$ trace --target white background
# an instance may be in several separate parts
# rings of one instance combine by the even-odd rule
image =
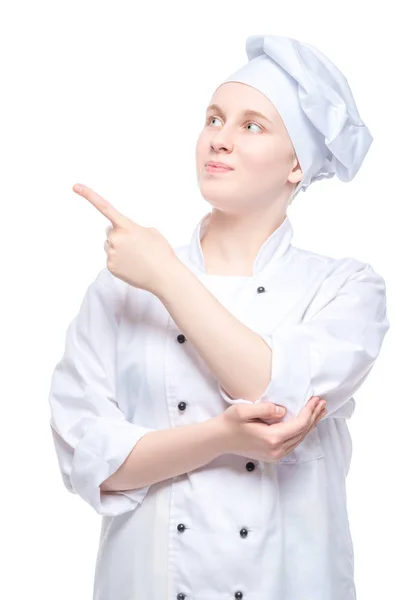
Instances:
[[[174,247],[188,242],[199,219],[212,208],[198,192],[193,151],[211,95],[221,81],[247,61],[244,39],[253,34],[286,35],[314,45],[338,65],[349,81],[361,115],[375,139],[357,177],[348,184],[335,179],[318,182],[297,196],[288,213],[294,229],[293,245],[336,257],[351,256],[371,264],[386,280],[390,329],[375,367],[356,396],[356,411],[349,423],[355,448],[348,481],[348,507],[355,551],[356,584],[359,600],[400,597],[399,569],[399,431],[398,350],[394,341],[399,339],[398,231],[399,41],[396,3],[386,0],[369,5],[362,1],[242,2],[223,1],[134,3],[78,0],[21,2],[8,0],[0,8],[1,102],[0,121],[2,249],[1,256],[1,520],[1,596],[9,600],[36,597],[55,600],[90,599],[101,518],[90,506],[64,489],[51,439],[47,399],[51,374],[63,351],[66,328],[78,310],[86,288],[106,263],[103,245],[107,220],[88,202],[71,191],[77,181],[92,187],[138,224],[157,227]]]

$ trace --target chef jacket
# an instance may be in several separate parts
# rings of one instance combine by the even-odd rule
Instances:
[[[227,453],[190,472],[151,485],[125,491],[103,492],[98,486],[123,464],[138,441],[148,432],[205,421],[222,413],[232,404],[251,401],[229,396],[156,295],[129,285],[112,275],[105,267],[87,288],[79,311],[67,329],[64,354],[53,371],[50,390],[51,430],[64,486],[89,504],[102,518],[99,547],[94,576],[93,600],[352,600],[356,598],[352,541],[347,514],[345,481],[350,465],[352,445],[347,423],[355,408],[354,394],[366,378],[376,360],[389,325],[386,310],[385,282],[370,265],[349,257],[337,259],[292,246],[293,230],[288,216],[260,247],[250,276],[224,276],[207,274],[200,241],[209,222],[210,212],[199,221],[189,244],[173,247],[177,256],[233,315],[263,338],[272,349],[271,381],[257,402],[270,401],[287,407],[286,421],[295,417],[311,396],[318,395],[327,400],[328,413],[295,450],[274,464]]]

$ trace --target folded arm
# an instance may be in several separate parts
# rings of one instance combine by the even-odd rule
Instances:
[[[268,401],[285,406],[287,410],[285,420],[297,415],[311,396],[319,396],[327,401],[327,414],[325,418],[349,418],[354,408],[354,402],[349,402],[366,378],[378,357],[384,338],[390,326],[386,311],[386,290],[383,278],[373,270],[370,265],[365,265],[348,277],[334,297],[329,299],[316,313],[306,319],[302,323],[280,327],[271,335],[260,333],[272,350],[271,378],[264,391],[256,402]],[[221,390],[223,396],[228,403],[244,402],[243,398],[232,399]]]
[[[226,309],[192,272],[184,264],[179,262],[169,275],[157,295],[163,303],[176,324],[188,340],[193,345],[223,388],[233,396],[245,397],[250,401],[255,401],[263,391],[270,380],[271,350],[263,338],[245,325]]]
[[[52,376],[49,397],[51,416],[50,425],[63,482],[68,490],[79,495],[100,514],[113,516],[132,510],[142,502],[149,488],[145,485],[139,489],[118,492],[110,494],[100,489],[100,484],[119,468],[140,439],[147,433],[154,430],[128,422],[116,403],[115,376],[115,360],[118,323],[124,298],[121,286],[109,280],[112,276],[108,269],[103,269],[87,290],[78,314],[70,324],[67,330],[64,354],[56,366]]]
[[[385,335],[390,326],[386,313],[386,292],[384,280],[370,265],[361,263],[360,268],[346,279],[336,295],[314,314],[299,324],[278,327],[272,335],[253,331],[233,316],[205,287],[187,267],[175,269],[159,296],[179,328],[196,348],[219,382],[220,393],[228,403],[257,402],[269,401],[287,407],[286,419],[297,415],[311,396],[319,396],[327,401],[328,418],[332,416],[350,416],[348,402],[366,378],[378,356]],[[346,409],[340,412],[346,403]]]

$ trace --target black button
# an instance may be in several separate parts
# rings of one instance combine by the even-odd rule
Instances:
[[[178,407],[180,411],[184,411],[185,410],[187,405],[185,405],[187,404],[183,401],[178,404]]]
[[[183,524],[179,524],[177,527],[178,531],[180,532],[184,532],[186,528],[187,527]]]
[[[264,287],[262,286],[261,286],[257,288],[257,293],[262,293],[266,291]]]
[[[246,538],[248,534],[248,530],[246,528],[242,528],[240,532],[241,537]]]
[[[183,334],[179,334],[177,337],[177,339],[179,342],[180,343],[184,343],[186,340],[185,336]]]
[[[185,600],[186,596],[185,594],[181,593],[180,592],[177,596],[177,600]]]
[[[249,471],[253,471],[255,468],[255,464],[252,462],[248,462],[246,465],[246,469]]]
[[[241,600],[243,597],[243,593],[241,591],[237,591],[235,594],[235,599],[237,599]]]

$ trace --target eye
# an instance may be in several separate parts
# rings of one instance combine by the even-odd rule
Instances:
[[[207,121],[207,125],[211,123],[212,120],[219,119],[216,117],[209,117]]]
[[[213,120],[219,120],[218,117],[212,116],[208,118],[206,122],[207,125],[210,125]],[[259,128],[260,131],[262,131],[262,127],[256,123],[254,122],[249,122],[245,124],[247,125],[245,126],[252,125],[253,125]]]
[[[250,122],[245,125],[255,125],[257,127],[261,130],[261,128],[258,124],[253,122]]]

